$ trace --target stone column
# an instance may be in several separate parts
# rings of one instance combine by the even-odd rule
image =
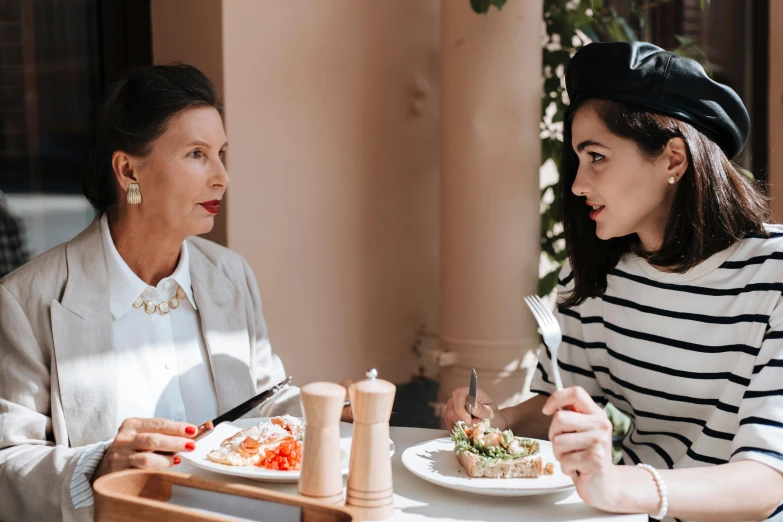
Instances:
[[[471,11],[468,0],[442,2],[441,35],[442,111],[440,281],[440,344],[454,364],[441,369],[441,399],[446,399],[454,388],[468,385],[471,367],[478,371],[479,384],[501,403],[520,401],[538,344],[535,325],[522,297],[536,292],[539,260],[539,194],[542,1],[512,0],[500,11],[492,7],[488,15],[478,15]]]
[[[231,179],[227,208],[221,208],[227,245],[244,256],[256,275],[271,341],[296,383],[363,379],[368,368],[375,367],[383,378],[398,383],[408,381],[418,365],[411,349],[421,323],[438,327],[438,226],[440,114],[439,90],[440,0],[289,0],[282,2],[254,0],[156,0],[151,4],[155,61],[183,60],[197,66],[213,79],[224,96],[226,130],[230,145],[226,162]]]

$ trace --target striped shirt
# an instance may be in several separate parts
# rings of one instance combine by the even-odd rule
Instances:
[[[73,473],[70,484],[70,494],[75,509],[79,509],[92,506],[94,502],[94,496],[91,482],[96,470],[100,463],[107,448],[111,445],[112,441],[103,441],[86,447],[79,459]]]
[[[609,274],[606,293],[569,309],[559,307],[557,315],[564,335],[557,356],[564,386],[581,386],[600,404],[609,401],[633,420],[631,428],[623,443],[624,463],[646,463],[659,468],[683,468],[722,464],[746,459],[759,461],[783,473],[783,226],[767,225],[771,238],[750,237],[714,255],[683,275],[659,271],[637,256],[626,254]],[[531,389],[546,396],[554,391],[549,349],[541,353]],[[558,293],[567,293],[574,286],[568,263],[560,274]],[[783,522],[783,507],[771,518]]]

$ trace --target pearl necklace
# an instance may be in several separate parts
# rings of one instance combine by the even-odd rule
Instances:
[[[178,308],[180,299],[186,299],[186,294],[182,288],[178,286],[175,295],[167,302],[163,302],[156,305],[153,301],[144,301],[141,296],[136,299],[133,304],[133,308],[142,308],[143,305],[146,314],[153,314],[157,311],[159,314],[164,315],[168,314],[170,310]]]

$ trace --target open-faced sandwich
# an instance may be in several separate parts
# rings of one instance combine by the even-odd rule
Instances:
[[[301,420],[287,415],[280,417],[274,417],[267,421],[262,421],[259,425],[244,429],[223,441],[217,449],[210,451],[207,455],[208,459],[217,463],[234,466],[247,466],[254,465],[273,470],[296,470],[300,468],[305,425]]]
[[[552,474],[554,469],[552,464],[544,465],[538,441],[515,436],[511,430],[501,431],[490,426],[490,420],[486,419],[480,423],[470,426],[462,422],[456,423],[450,438],[455,442],[455,452],[457,459],[470,477],[503,478],[536,478],[544,474]]]

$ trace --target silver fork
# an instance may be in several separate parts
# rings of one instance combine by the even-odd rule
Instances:
[[[537,295],[524,297],[525,302],[531,310],[540,328],[545,344],[549,347],[551,354],[551,364],[556,387],[557,390],[562,390],[563,387],[558,365],[557,355],[559,346],[562,341],[562,332],[558,322],[551,312]],[[576,469],[573,473],[575,477],[580,477],[580,471]],[[565,408],[572,411],[577,411],[573,405]]]
[[[537,295],[533,295],[524,297],[525,302],[531,310],[540,328],[545,343],[550,350],[553,375],[554,377],[557,390],[563,389],[562,383],[557,360],[558,348],[562,341],[562,332],[556,319],[543,302]]]

